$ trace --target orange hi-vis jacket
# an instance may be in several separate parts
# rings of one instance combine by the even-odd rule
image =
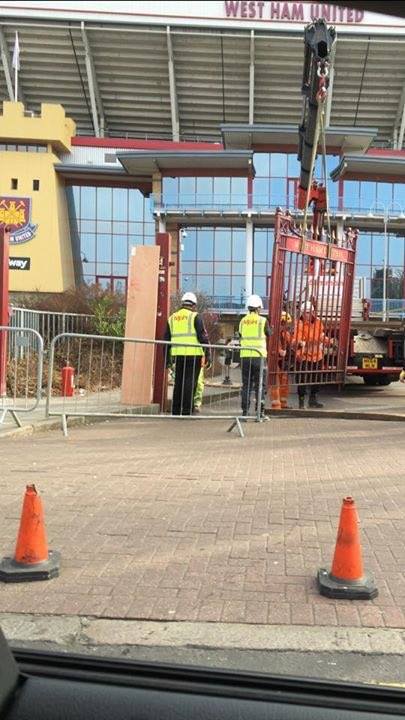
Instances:
[[[323,323],[318,317],[311,321],[300,319],[296,322],[292,343],[296,351],[296,359],[300,362],[318,362],[322,360],[324,356],[324,347],[330,345],[330,339],[326,336]]]

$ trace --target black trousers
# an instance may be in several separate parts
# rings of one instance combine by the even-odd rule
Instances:
[[[174,357],[175,365],[175,380],[173,392],[172,411],[172,415],[192,415],[194,402],[194,396],[201,367],[202,356],[179,356]]]
[[[311,396],[315,396],[319,390],[319,381],[321,376],[319,371],[322,370],[323,361],[322,360],[318,362],[308,362],[310,361],[297,362],[296,369],[298,371],[296,377],[298,397],[305,398],[307,387]]]
[[[249,413],[252,392],[255,392],[256,412],[259,402],[261,411],[264,410],[267,387],[267,372],[265,360],[258,357],[241,358],[242,388],[241,397],[242,411],[245,415]],[[262,371],[262,390],[260,400],[259,397],[260,374]]]

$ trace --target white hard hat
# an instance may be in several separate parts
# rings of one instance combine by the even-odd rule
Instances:
[[[247,304],[246,302],[247,307],[251,307],[256,308],[258,309],[263,307],[263,302],[260,296],[261,295],[250,295],[250,297],[248,297]]]
[[[312,302],[308,301],[301,304],[301,311],[304,312],[311,312],[314,310]]]
[[[256,309],[263,308],[263,303],[261,297],[255,294],[254,294],[250,296],[249,297],[247,301],[247,308],[251,307]]]
[[[191,304],[195,305],[197,304],[197,300],[196,295],[192,292],[185,292],[182,297],[181,299],[182,303],[187,304]]]

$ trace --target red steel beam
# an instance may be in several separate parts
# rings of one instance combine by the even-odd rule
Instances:
[[[165,332],[170,310],[170,272],[171,250],[171,237],[169,233],[158,233],[156,235],[156,243],[160,248],[160,258],[156,328],[156,340],[162,340]],[[167,389],[166,357],[165,346],[157,346],[155,359],[154,378],[153,402],[159,405],[161,411],[163,412],[165,408]]]

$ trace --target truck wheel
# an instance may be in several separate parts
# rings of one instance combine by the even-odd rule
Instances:
[[[391,384],[392,380],[391,376],[387,375],[383,374],[385,375],[380,375],[378,379],[378,384],[381,386],[387,386]]]

